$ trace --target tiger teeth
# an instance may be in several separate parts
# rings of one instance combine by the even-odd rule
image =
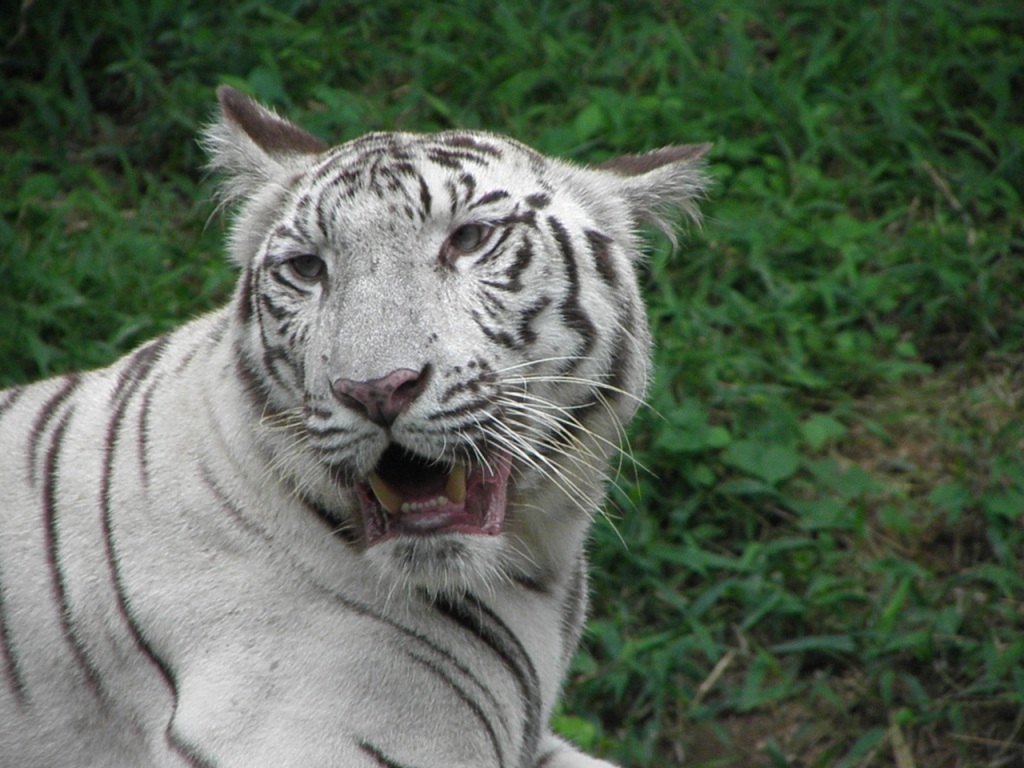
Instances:
[[[403,508],[403,503],[400,495],[391,488],[380,476],[375,473],[370,473],[367,479],[369,485],[378,501],[385,510],[391,514],[397,514]]]
[[[461,504],[465,502],[466,494],[466,477],[465,468],[461,463],[456,463],[454,468],[449,476],[446,484],[445,493],[447,497],[452,503]]]
[[[452,503],[446,496],[440,496],[423,502],[404,502],[401,506],[401,512],[406,513],[422,511],[441,506],[445,506]]]
[[[444,494],[421,502],[412,502],[404,501],[399,493],[395,490],[375,472],[371,472],[367,478],[367,482],[377,500],[386,511],[393,515],[403,513],[416,512],[452,504],[461,504],[465,502],[466,494],[466,471],[464,466],[457,463],[447,479]]]

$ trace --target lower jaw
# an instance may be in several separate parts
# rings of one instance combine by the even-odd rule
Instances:
[[[432,511],[397,515],[392,515],[379,507],[371,514],[375,519],[364,518],[367,543],[371,547],[396,538],[425,539],[459,534],[472,536],[491,537],[503,532],[503,519],[480,523],[478,517],[465,513],[463,505],[452,505],[447,508],[438,508]]]
[[[497,585],[510,583],[506,546],[501,536],[462,535],[454,533],[434,536],[394,536],[373,547],[366,553],[376,572],[375,582],[391,599],[400,594],[438,596],[444,595],[459,596],[471,592],[488,593],[493,591]]]

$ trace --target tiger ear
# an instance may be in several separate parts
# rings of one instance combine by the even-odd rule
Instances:
[[[220,112],[218,119],[204,130],[202,144],[210,158],[209,167],[224,174],[221,193],[226,203],[239,198],[249,197],[293,168],[301,157],[323,152],[329,147],[318,138],[299,127],[230,86],[222,85],[217,90]]]
[[[702,196],[709,180],[703,169],[703,159],[712,146],[709,142],[664,147],[642,154],[625,155],[609,159],[595,167],[615,177],[614,182],[632,212],[635,221],[656,225],[675,243],[674,229],[670,221],[672,215],[681,210],[697,223],[701,217],[695,201]]]

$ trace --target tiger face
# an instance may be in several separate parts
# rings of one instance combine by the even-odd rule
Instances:
[[[234,302],[240,325],[239,368],[274,443],[274,463],[302,497],[312,500],[383,574],[382,582],[440,592],[485,587],[500,581],[540,584],[560,567],[560,553],[577,550],[589,519],[601,504],[606,465],[645,390],[649,339],[633,265],[638,257],[637,224],[657,218],[665,201],[687,208],[703,179],[691,166],[707,147],[682,147],[620,160],[606,168],[584,168],[548,158],[511,139],[484,132],[454,131],[437,134],[377,133],[331,148],[234,91],[220,91],[223,118],[206,135],[214,167],[226,172],[224,199],[241,204],[232,229],[231,251],[244,270]]]

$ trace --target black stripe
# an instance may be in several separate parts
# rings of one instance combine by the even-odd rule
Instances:
[[[0,417],[14,405],[25,392],[25,387],[15,387],[6,390],[0,393],[4,395],[4,401],[0,405]]]
[[[308,244],[320,241],[317,229],[310,229],[308,211],[303,213],[303,217],[295,219],[294,224],[297,234],[292,237],[293,241],[300,249]]]
[[[521,277],[531,263],[534,255],[532,243],[526,241],[516,252],[515,258],[512,264],[504,273],[510,284],[509,290],[514,291],[518,291],[522,289]]]
[[[302,378],[300,370],[288,355],[288,350],[285,346],[272,345],[268,344],[264,349],[263,360],[262,359],[264,369],[277,384],[283,389],[290,391],[294,382],[300,382]],[[283,365],[286,374],[280,373]],[[286,378],[290,373],[291,379]]]
[[[312,295],[313,291],[309,288],[303,285],[293,282],[286,277],[284,270],[277,268],[270,268],[265,271],[272,280],[286,288],[306,296]],[[264,299],[263,294],[259,298]]]
[[[495,158],[502,158],[502,152],[499,148],[481,141],[475,137],[463,134],[453,133],[447,133],[440,137],[443,141],[444,146],[451,146],[474,150],[477,152],[489,155]]]
[[[334,172],[339,161],[339,157],[342,153],[341,148],[336,146],[332,148],[318,159],[317,163],[307,172],[305,183],[308,189],[314,190],[322,184],[330,174]]]
[[[165,660],[156,653],[143,631],[127,593],[113,532],[112,484],[114,471],[114,460],[122,430],[122,424],[130,402],[151,373],[169,337],[166,336],[136,351],[121,374],[114,396],[115,407],[107,428],[100,481],[101,528],[104,540],[105,553],[110,571],[118,609],[138,649],[153,663],[171,692],[173,702],[172,709],[176,711],[179,697],[176,676]],[[172,730],[174,718],[173,714],[166,727],[165,736],[168,745],[196,768],[212,768],[213,764],[198,754],[194,747],[183,742]]]
[[[262,302],[256,302],[257,324],[263,353],[261,361],[262,365],[262,372],[266,374],[283,389],[290,390],[290,383],[277,371],[277,363],[284,360],[295,374],[296,372],[283,347],[279,347],[271,343],[268,333],[267,323],[262,312]],[[271,272],[272,276],[276,273]]]
[[[531,323],[536,319],[538,315],[546,309],[551,303],[550,297],[542,296],[539,300],[522,310],[517,317],[517,331],[521,341],[522,346],[533,344],[536,340],[538,336],[537,332],[531,327]]]
[[[217,768],[217,763],[212,759],[201,754],[197,746],[184,740],[181,736],[172,730],[168,730],[166,737],[169,745],[179,754],[187,760],[189,764],[195,768]]]
[[[350,196],[361,187],[362,183],[363,170],[361,165],[356,165],[350,164],[334,168],[335,173],[325,184],[321,193],[321,202],[322,204],[326,192],[330,190],[341,190],[343,194]]]
[[[44,432],[49,423],[55,416],[60,406],[71,394],[78,385],[78,378],[76,374],[64,377],[64,386],[44,404],[40,410],[29,434],[29,446],[28,455],[29,473],[28,482],[35,487],[39,481],[39,446]]]
[[[497,226],[525,225],[532,228],[536,228],[536,216],[535,212],[531,210],[520,212],[517,205],[516,211],[512,213],[500,218],[492,220],[492,223]]]
[[[483,307],[487,315],[492,319],[500,322],[508,313],[508,309],[504,302],[497,295],[486,289],[481,289],[480,294],[484,300]]]
[[[200,351],[206,346],[214,347],[222,340],[226,329],[224,326],[230,325],[230,321],[227,316],[223,316],[219,319],[223,321],[215,328],[213,333],[199,338],[198,342],[189,351],[182,355],[172,371],[172,377],[179,376],[192,362]]]
[[[510,197],[510,194],[504,190],[495,190],[484,195],[469,205],[469,209],[475,208]]]
[[[251,535],[255,535],[266,542],[272,542],[271,537],[254,521],[249,519],[220,486],[209,467],[205,464],[201,464],[199,468],[202,480],[207,489],[213,494],[223,511],[241,527]],[[303,503],[319,518],[324,522],[334,531],[335,523],[330,520],[326,512],[303,500]]]
[[[480,162],[482,162],[478,156],[467,153],[459,153],[447,151],[436,150],[428,153],[427,158],[438,165],[456,170],[461,170],[462,166],[461,159],[468,159],[473,158]]]
[[[341,435],[348,436],[355,434],[357,430],[342,426],[321,426],[307,423],[304,428],[308,433],[317,437],[333,437]]]
[[[23,676],[17,656],[13,647],[5,604],[7,588],[2,569],[0,567],[0,659],[3,663],[4,675],[18,704],[24,706],[28,700]]]
[[[475,194],[476,186],[476,179],[469,173],[463,173],[458,181],[465,189],[465,195],[463,199],[464,203],[468,202]]]
[[[575,567],[569,578],[561,608],[561,632],[563,647],[563,661],[567,664],[575,651],[585,619],[587,596],[586,592],[587,574],[587,564],[584,555],[579,555]]]
[[[397,191],[403,188],[401,181],[402,179],[415,178],[419,176],[419,170],[416,165],[404,159],[389,165],[382,165],[376,169],[378,173],[393,182],[398,183],[389,183],[389,188],[393,191]],[[392,158],[406,157],[405,153],[393,153]]]
[[[481,387],[493,383],[495,377],[489,372],[485,371],[469,379],[457,381],[444,390],[438,401],[443,404],[449,401],[456,395],[462,392],[467,391],[477,394],[481,392]],[[456,373],[461,374],[461,369],[456,369]]]
[[[419,176],[419,196],[422,209],[422,218],[425,219],[430,216],[432,207],[432,197],[425,179],[421,176]]]
[[[483,308],[486,315],[500,325],[504,325],[505,316],[509,313],[503,301],[495,294],[485,288],[480,290],[480,295],[483,300]]]
[[[412,768],[411,766],[407,766],[392,759],[385,755],[380,749],[365,741],[360,741],[358,744],[359,749],[375,760],[378,764],[384,768]]]
[[[315,226],[322,238],[326,239],[328,226],[327,215],[325,211],[325,206],[327,199],[326,190],[321,190],[318,196],[316,205],[315,222]]]
[[[278,387],[287,390],[289,389],[289,383],[286,379],[280,372],[277,367],[278,365],[278,361],[269,359],[265,359],[264,364],[266,372],[271,380],[276,383]]]
[[[384,161],[384,153],[379,152],[375,153],[366,170],[366,177],[368,180],[368,190],[380,198],[384,198],[385,194],[379,179],[381,165]]]
[[[253,410],[256,414],[276,415],[276,411],[269,408],[269,392],[257,370],[251,364],[239,346],[235,343],[234,347],[235,367],[235,375],[241,386],[243,393],[250,402]]]
[[[449,215],[453,218],[455,217],[459,206],[459,195],[458,190],[455,184],[449,180],[445,180],[445,188],[448,193],[449,199]]]
[[[469,401],[459,406],[442,411],[437,411],[430,413],[427,417],[428,421],[434,421],[448,419],[469,413],[485,411],[490,403],[489,399],[483,398]]]
[[[533,256],[533,251],[530,243],[526,242],[517,249],[513,262],[503,273],[506,282],[487,280],[480,281],[486,285],[508,292],[518,292],[522,290],[523,286],[521,278],[523,273],[531,263]]]
[[[552,216],[547,218],[561,253],[568,283],[568,289],[559,306],[562,317],[565,323],[581,337],[581,345],[570,356],[576,359],[570,363],[567,370],[573,370],[581,360],[586,358],[593,348],[597,335],[597,329],[580,304],[580,282],[575,254],[567,231],[558,219]]]
[[[335,411],[330,408],[307,403],[305,407],[307,417],[313,417],[325,420],[329,420],[334,417]]]
[[[552,575],[545,570],[533,575],[515,572],[510,574],[511,579],[526,590],[539,595],[550,595],[552,587]]]
[[[525,197],[525,202],[533,208],[540,209],[546,208],[551,203],[551,197],[547,194],[541,192],[532,194]]]
[[[460,686],[437,665],[430,661],[416,654],[406,650],[406,655],[417,663],[421,664],[446,683],[456,696],[465,703],[486,731],[498,761],[499,768],[503,768],[507,764],[500,740],[493,726],[478,703]],[[504,725],[507,733],[507,724]]]
[[[274,303],[269,295],[265,293],[261,293],[259,299],[261,305],[274,319],[278,321],[293,317],[295,313],[291,308],[279,305]]]
[[[122,408],[124,399],[131,396],[152,368],[162,351],[168,344],[170,336],[166,335],[154,340],[135,350],[128,358],[118,375],[114,390],[111,396],[111,403],[116,412]]]
[[[610,251],[611,238],[593,230],[586,230],[585,235],[593,257],[597,273],[610,288],[616,289],[620,281]]]
[[[480,416],[460,421],[451,421],[444,424],[439,428],[431,429],[419,428],[412,430],[413,434],[439,440],[450,439],[452,434],[456,434],[460,436],[459,444],[454,447],[460,459],[467,463],[477,461],[484,450],[487,438],[480,423]]]
[[[636,316],[636,309],[631,303],[626,309],[626,320],[617,330],[612,346],[612,353],[607,370],[604,376],[604,382],[607,386],[602,388],[606,397],[612,399],[616,399],[622,396],[620,390],[625,390],[627,368],[634,359],[634,341],[627,329],[634,327]]]
[[[210,347],[218,345],[225,337],[229,329],[233,327],[230,317],[227,313],[216,315],[213,331],[206,337]],[[186,359],[190,359],[194,352],[200,348],[197,344],[196,349],[186,355]]]
[[[298,496],[300,500],[311,513],[327,526],[331,534],[351,546],[357,545],[360,540],[359,534],[353,527],[350,521],[341,520],[332,515],[328,510],[316,503],[302,496]]]
[[[474,151],[458,149],[428,148],[426,158],[439,165],[453,169],[462,170],[463,161],[480,165],[485,165],[490,161],[482,154]]]
[[[501,619],[473,595],[467,594],[465,598],[460,600],[451,599],[446,596],[437,597],[430,602],[439,613],[452,621],[489,647],[508,669],[519,689],[525,720],[523,742],[521,748],[519,765],[528,765],[536,750],[540,734],[541,703],[539,682],[535,668],[529,656],[519,640]]]
[[[59,462],[66,428],[74,411],[73,407],[66,411],[54,431],[45,459],[45,484],[43,489],[44,543],[48,566],[51,572],[53,589],[58,603],[61,630],[77,665],[85,676],[90,690],[99,698],[105,698],[100,681],[100,673],[89,658],[86,648],[75,628],[66,588],[66,579],[62,569],[60,553],[61,543],[58,521],[57,498],[60,466]]]
[[[141,402],[137,427],[137,450],[142,483],[144,492],[148,495],[150,482],[150,418],[152,398],[153,393],[163,380],[159,377],[146,389]]]
[[[501,230],[498,237],[493,243],[489,244],[487,251],[471,263],[473,267],[477,267],[481,265],[486,264],[493,260],[496,255],[503,253],[502,247],[512,234],[513,230],[510,226]]]
[[[547,768],[550,764],[551,760],[556,756],[560,750],[556,748],[542,755],[532,768]]]
[[[588,389],[586,396],[590,399],[575,409],[574,415],[577,425],[582,425],[599,409],[610,409],[624,397],[622,393],[626,385],[626,370],[633,358],[633,343],[626,329],[636,316],[632,309],[627,309],[627,322],[617,328],[612,344],[612,353],[606,369],[601,373],[601,383],[593,389]],[[559,434],[559,440],[566,445],[572,445],[579,437],[580,427],[573,425],[569,434]],[[562,436],[571,439],[561,440]]]
[[[293,317],[279,326],[280,333],[285,336],[289,344],[293,348],[297,347],[304,348],[307,346],[309,340],[310,332],[309,326],[297,323],[292,327]],[[304,370],[304,363],[300,356],[298,370],[300,372]],[[300,376],[300,380],[305,377]]]
[[[220,488],[209,467],[204,463],[200,463],[198,467],[202,481],[206,487],[214,496],[224,512],[239,525],[251,534],[257,535],[269,540],[257,524],[251,521],[241,512],[224,491]]]
[[[511,349],[517,349],[519,345],[516,339],[512,337],[508,331],[502,330],[496,330],[491,328],[485,324],[479,312],[473,310],[470,315],[476,323],[483,334],[492,341],[504,347]]]
[[[311,210],[313,206],[313,196],[309,191],[305,191],[295,204],[295,212],[292,220],[299,237],[294,237],[291,239],[309,242],[316,240],[312,236],[307,226],[309,222]]]
[[[244,325],[248,324],[252,319],[254,310],[252,300],[253,292],[252,285],[254,272],[250,264],[246,264],[239,278],[236,301],[236,313],[239,321]]]
[[[328,180],[328,177],[337,172],[339,168],[347,168],[351,166],[340,166],[337,153],[323,160],[319,169],[312,176],[307,178],[307,184],[312,190],[322,186],[327,187],[331,185],[333,181]]]

